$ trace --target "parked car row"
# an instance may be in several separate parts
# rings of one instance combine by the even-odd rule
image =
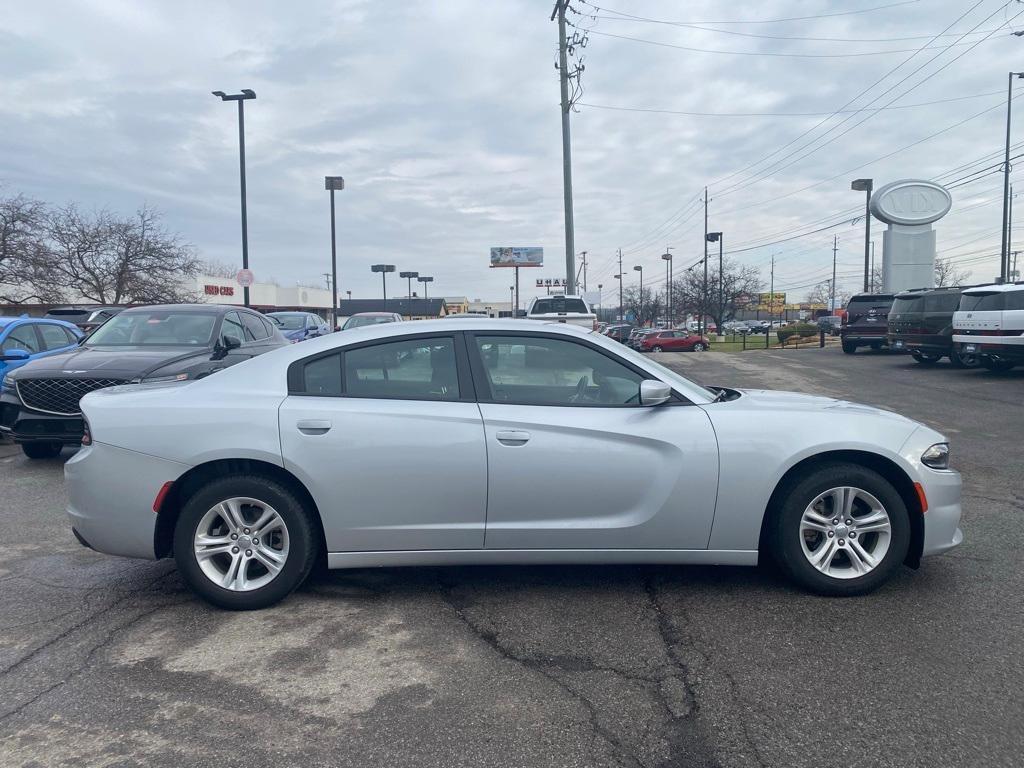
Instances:
[[[852,355],[859,346],[909,353],[921,365],[933,365],[945,356],[956,369],[981,367],[991,370],[1008,370],[1024,362],[1024,282],[963,287],[959,286],[909,290],[895,294],[858,294],[850,300],[840,331],[843,351]]]

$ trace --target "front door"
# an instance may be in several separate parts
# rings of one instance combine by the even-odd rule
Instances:
[[[482,422],[474,397],[461,336],[420,336],[371,342],[319,354],[292,364],[289,373],[289,394],[279,409],[281,444],[286,468],[307,485],[322,515],[328,552],[476,549],[483,547],[486,506],[487,463]]]
[[[651,377],[601,347],[584,342],[542,334],[476,333],[470,339],[489,459],[486,549],[706,549],[713,520],[718,480],[718,445],[707,413],[681,398],[659,406],[645,408],[639,404],[640,381]]]

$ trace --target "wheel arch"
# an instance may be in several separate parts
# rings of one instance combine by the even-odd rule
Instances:
[[[296,494],[312,514],[318,535],[322,554],[326,552],[325,539],[321,514],[312,496],[302,482],[294,475],[280,466],[261,460],[245,458],[230,458],[213,460],[194,466],[174,481],[156,510],[157,518],[154,534],[154,551],[157,558],[170,557],[173,552],[174,529],[185,502],[193,493],[211,480],[232,475],[256,475],[277,481]]]
[[[919,566],[924,544],[924,513],[913,481],[895,461],[882,455],[868,451],[851,449],[847,450],[832,450],[812,455],[801,460],[788,469],[776,485],[770,497],[762,519],[759,541],[759,551],[765,552],[767,531],[770,523],[790,489],[801,476],[819,466],[834,463],[852,463],[867,467],[881,475],[894,486],[910,513],[911,541],[904,563],[914,569]]]

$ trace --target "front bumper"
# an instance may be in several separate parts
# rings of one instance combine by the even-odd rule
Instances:
[[[63,416],[46,414],[34,411],[25,407],[15,393],[5,391],[0,396],[0,433],[12,436],[17,443],[36,442],[59,442],[71,445],[80,443],[83,433],[83,419],[79,416]]]
[[[84,447],[66,462],[64,469],[68,496],[67,513],[74,531],[93,549],[108,554],[149,559],[156,559],[154,538],[157,517],[152,508],[158,493],[166,482],[175,480],[190,468],[186,465],[94,441],[91,446]]]
[[[920,481],[924,489],[928,504],[928,509],[924,516],[924,538],[922,556],[941,554],[959,545],[963,539],[963,534],[960,528],[962,482],[960,474],[955,471],[938,471],[922,469],[920,476]]]

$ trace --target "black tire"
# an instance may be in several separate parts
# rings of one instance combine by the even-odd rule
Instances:
[[[693,351],[698,352],[706,351],[707,346],[702,343],[698,342],[693,346]]]
[[[36,460],[43,459],[53,459],[60,455],[63,448],[63,443],[55,441],[40,441],[24,443],[21,446],[24,455],[30,459]]]
[[[979,367],[981,363],[976,354],[961,354],[954,349],[949,355],[952,368],[961,369],[971,369]]]
[[[939,361],[940,357],[939,355],[928,354],[924,353],[912,353],[913,359],[918,363],[924,366],[933,366]]]
[[[842,343],[842,349],[844,353],[849,354],[855,354],[857,347],[857,345],[851,342],[844,341]]]
[[[660,346],[655,346],[652,348],[652,352],[654,352],[659,353],[663,351],[663,348]]]
[[[1003,372],[1011,370],[1016,364],[1012,362],[1003,360],[993,360],[988,357],[981,357],[980,359],[981,365],[989,371],[998,372]]]
[[[908,510],[899,493],[886,479],[871,469],[853,463],[831,463],[819,466],[803,477],[797,478],[784,489],[773,509],[769,510],[765,542],[772,558],[787,577],[803,588],[818,594],[830,596],[851,596],[869,593],[888,581],[903,563],[910,545],[911,530]],[[889,515],[891,534],[888,549],[879,564],[865,575],[852,578],[837,578],[818,571],[805,556],[801,542],[800,523],[805,509],[821,493],[841,485],[862,489],[880,501]]]
[[[312,569],[320,550],[320,535],[309,511],[289,488],[273,480],[256,475],[238,475],[217,479],[203,486],[186,501],[176,524],[174,534],[174,556],[180,572],[193,591],[205,600],[219,607],[234,610],[254,610],[268,607],[282,600],[303,583]],[[193,541],[196,528],[208,510],[225,500],[234,497],[248,497],[267,503],[278,512],[287,527],[289,542],[289,553],[281,570],[268,584],[250,591],[233,591],[215,584],[203,572],[195,556]]]

